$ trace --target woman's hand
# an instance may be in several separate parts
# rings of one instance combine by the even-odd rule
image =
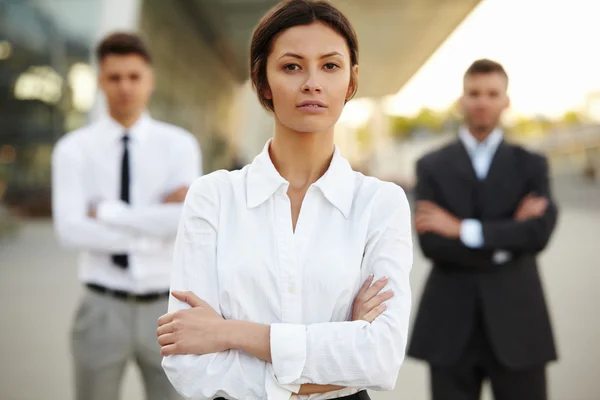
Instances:
[[[393,297],[394,293],[390,290],[379,293],[384,288],[388,281],[387,277],[381,278],[372,285],[373,279],[372,274],[365,282],[359,291],[353,303],[352,321],[363,320],[371,323],[381,314],[385,311],[386,307],[383,303]],[[330,385],[302,384],[298,395],[306,395],[329,392],[344,389],[342,386]]]
[[[189,304],[192,308],[166,314],[159,318],[157,331],[158,341],[161,347],[161,355],[165,356],[176,354],[194,354],[199,355],[213,353],[228,350],[227,334],[223,317],[213,310],[210,305],[191,292],[179,292],[175,291],[171,294],[176,298]]]
[[[373,275],[371,275],[365,282],[359,291],[353,303],[352,321],[363,320],[371,323],[381,314],[385,311],[386,307],[384,302],[392,298],[394,294],[392,290],[388,290],[383,292],[380,291],[384,288],[388,281],[388,277],[383,277],[371,285],[373,281]]]

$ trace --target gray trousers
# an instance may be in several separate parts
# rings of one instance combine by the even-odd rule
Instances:
[[[134,360],[139,367],[144,383],[147,400],[172,400],[180,398],[168,380],[161,366],[162,359],[156,335],[158,318],[167,311],[168,298],[149,302],[131,302],[86,290],[75,317],[71,340],[75,371],[76,400],[118,400],[120,388],[126,365],[129,360]]]

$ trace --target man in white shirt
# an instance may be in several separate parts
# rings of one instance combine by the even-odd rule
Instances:
[[[118,398],[121,379],[128,360],[133,359],[141,369],[148,400],[176,398],[176,394],[161,368],[160,349],[156,341],[156,321],[167,309],[173,246],[183,201],[190,185],[201,173],[201,157],[198,142],[190,133],[178,127],[154,120],[145,111],[154,87],[150,53],[143,41],[135,34],[115,33],[105,38],[98,46],[99,84],[106,96],[110,117],[69,133],[59,140],[54,150],[52,162],[53,185],[52,192],[54,223],[59,240],[64,246],[79,250],[79,276],[86,289],[75,318],[72,334],[72,351],[75,367],[77,400],[105,400]]]

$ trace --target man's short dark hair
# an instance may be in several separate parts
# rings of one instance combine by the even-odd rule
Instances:
[[[144,59],[148,64],[152,64],[151,56],[148,47],[142,38],[136,34],[124,32],[115,32],[105,37],[99,44],[96,50],[97,61],[100,63],[109,55],[129,55],[133,54],[138,55]]]
[[[472,63],[465,73],[464,78],[475,75],[481,74],[485,74],[498,73],[504,76],[508,80],[508,76],[503,66],[499,63],[495,61],[488,59],[479,59]]]

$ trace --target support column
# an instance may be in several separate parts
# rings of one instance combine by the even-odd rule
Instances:
[[[385,158],[391,143],[390,130],[390,120],[385,111],[383,98],[374,98],[373,103],[371,116],[370,129],[373,140],[373,148],[372,155],[373,157],[370,163],[369,162],[371,175],[379,176],[385,173],[385,168],[386,162]]]

